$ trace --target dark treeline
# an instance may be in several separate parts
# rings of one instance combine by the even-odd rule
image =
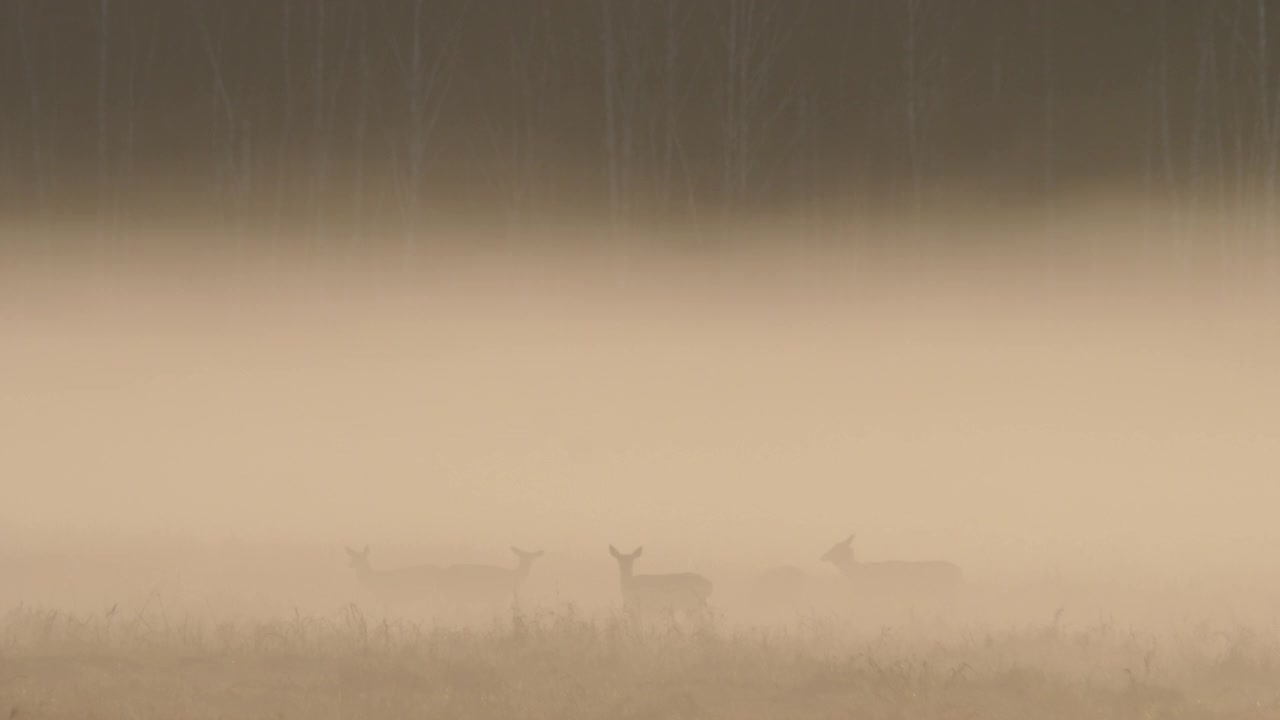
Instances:
[[[561,0],[550,2],[437,0],[0,0],[0,202],[8,217],[82,216],[113,223],[163,212],[198,212],[250,222],[265,219],[322,228],[338,223],[392,223],[415,228],[435,217],[498,219],[515,225],[550,216],[633,222],[712,222],[750,212],[808,213],[919,212],[961,192],[967,202],[1049,204],[1056,196],[1102,184],[1138,188],[1177,205],[1236,212],[1274,194],[1280,161],[1280,2],[1273,0]]]

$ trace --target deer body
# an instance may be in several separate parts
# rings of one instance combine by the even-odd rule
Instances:
[[[633,563],[642,553],[642,547],[629,554],[621,553],[610,545],[610,552],[619,565],[621,591],[626,610],[632,614],[641,615],[657,612],[663,612],[672,614],[681,613],[689,617],[702,617],[707,611],[707,599],[712,594],[713,585],[707,578],[695,573],[683,573],[636,575],[633,571]]]
[[[940,561],[897,561],[863,562],[856,559],[852,548],[853,534],[828,550],[821,559],[834,565],[840,573],[860,590],[890,594],[920,594],[947,591],[958,587],[962,582],[963,574],[959,567],[950,562]]]
[[[439,570],[438,582],[443,592],[455,599],[476,601],[509,599],[515,597],[528,578],[533,562],[543,555],[542,551],[528,552],[512,547],[512,551],[518,558],[516,568],[477,564],[455,564]]]
[[[353,569],[360,584],[375,596],[385,601],[420,599],[428,598],[436,586],[442,569],[433,565],[424,565],[388,570],[373,570],[369,558],[370,550],[367,546],[359,551],[346,547],[350,567]]]
[[[367,545],[361,552],[346,548],[351,566],[361,584],[381,599],[401,601],[405,600],[472,602],[509,599],[517,593],[527,578],[533,562],[544,554],[540,552],[527,552],[512,548],[518,559],[517,566],[513,568],[473,564],[460,564],[449,566],[424,565],[385,571],[374,570],[369,561],[369,549]]]

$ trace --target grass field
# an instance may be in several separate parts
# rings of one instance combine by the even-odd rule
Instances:
[[[1056,622],[1013,630],[970,628],[938,641],[909,627],[856,632],[815,616],[776,626],[735,626],[720,618],[708,626],[662,623],[638,625],[621,616],[588,616],[573,608],[510,614],[485,625],[452,628],[371,617],[354,604],[331,617],[295,616],[226,622],[113,609],[85,616],[27,607],[10,610],[0,623],[0,713],[9,718],[619,718],[1233,718],[1280,719],[1280,637],[1274,632],[1196,624],[1159,636],[1104,624],[1076,627]]]

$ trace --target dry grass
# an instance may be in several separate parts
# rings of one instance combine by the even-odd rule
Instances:
[[[585,617],[571,607],[531,614],[514,613],[483,627],[439,627],[371,617],[352,605],[333,617],[290,616],[271,620],[226,622],[112,610],[84,616],[22,606],[0,620],[0,713],[12,718],[399,718],[976,718],[1195,718],[1272,719],[1280,717],[1280,637],[1248,630],[1221,631],[1202,625],[1160,637],[1101,624],[1073,629],[1054,624],[1015,631],[970,630],[942,643],[904,628],[861,635],[818,619],[775,627],[731,627],[721,619],[705,627],[638,626],[621,617]]]

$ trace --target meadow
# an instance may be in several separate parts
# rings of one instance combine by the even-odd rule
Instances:
[[[282,614],[273,618],[214,620],[160,611],[127,611],[117,606],[85,614],[19,605],[0,618],[0,709],[8,718],[607,718],[620,720],[650,718],[1193,718],[1272,719],[1280,717],[1280,632],[1196,622],[1162,634],[1107,622],[1066,624],[1059,613],[1037,626],[960,626],[943,635],[909,625],[856,629],[831,616],[798,614],[790,623],[741,624],[720,615],[707,624],[656,621],[639,623],[619,613],[588,614],[572,606],[526,611],[514,608],[487,623],[441,624],[374,615],[353,603],[330,615]]]

